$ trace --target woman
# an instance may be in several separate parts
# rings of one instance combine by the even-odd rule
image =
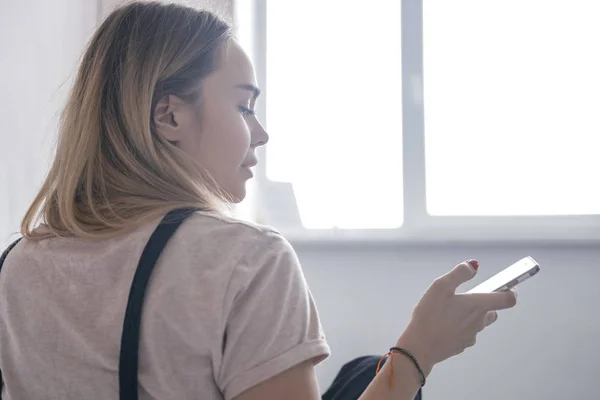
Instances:
[[[6,253],[0,280],[0,362],[4,399],[68,399],[117,398],[170,399],[319,399],[314,366],[330,354],[311,295],[292,248],[279,234],[268,228],[237,221],[225,215],[225,205],[243,200],[258,146],[266,145],[269,137],[255,117],[254,106],[259,94],[251,62],[232,37],[229,26],[210,13],[180,6],[134,2],[113,12],[98,29],[87,48],[62,118],[57,152],[51,170],[22,223],[23,240]],[[479,264],[472,260],[461,264],[432,284],[415,309],[412,319],[384,365],[360,399],[412,399],[436,364],[474,344],[477,333],[496,319],[496,310],[514,306],[514,293],[455,295],[455,287],[473,277]]]

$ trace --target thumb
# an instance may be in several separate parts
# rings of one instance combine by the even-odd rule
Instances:
[[[457,287],[473,278],[475,275],[479,266],[478,260],[469,260],[459,264],[446,274],[439,279],[444,282],[445,286],[450,290],[455,291]]]

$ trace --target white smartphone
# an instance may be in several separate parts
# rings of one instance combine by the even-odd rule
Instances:
[[[508,290],[514,287],[520,283],[535,275],[539,272],[540,268],[539,264],[531,257],[526,257],[503,270],[467,292],[468,293],[485,293],[498,292]]]

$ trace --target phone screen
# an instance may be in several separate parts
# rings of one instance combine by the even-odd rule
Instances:
[[[540,269],[538,264],[532,257],[526,257],[503,270],[469,291],[466,293],[489,293],[499,291],[507,290],[522,282],[537,273]]]

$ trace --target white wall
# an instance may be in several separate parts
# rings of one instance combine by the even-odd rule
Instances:
[[[381,354],[393,345],[410,317],[413,307],[432,280],[443,273],[455,263],[471,258],[478,258],[482,264],[477,278],[479,282],[525,255],[532,255],[541,265],[541,273],[520,287],[518,307],[501,312],[497,322],[481,334],[477,345],[461,355],[435,367],[425,388],[425,398],[449,400],[562,399],[600,399],[600,322],[600,246],[577,247],[530,245],[522,243],[492,246],[404,246],[398,245],[345,247],[295,246],[317,303],[333,354],[319,369],[318,374],[323,389],[329,384],[341,366],[352,358],[367,354]]]
[[[216,13],[223,18],[228,19],[232,17],[233,13],[233,0],[156,0],[166,3],[176,3],[210,10]],[[97,0],[100,15],[100,19],[104,18],[113,10],[117,7],[129,1],[130,0]],[[90,2],[95,0],[86,0]]]
[[[71,77],[76,67],[76,63],[88,36],[95,25],[97,5],[94,0],[37,0],[19,1],[1,0],[0,5],[0,91],[0,189],[0,246],[4,246],[9,240],[9,234],[18,230],[21,218],[35,195],[47,171],[50,157],[55,141],[57,116],[71,82]]]

